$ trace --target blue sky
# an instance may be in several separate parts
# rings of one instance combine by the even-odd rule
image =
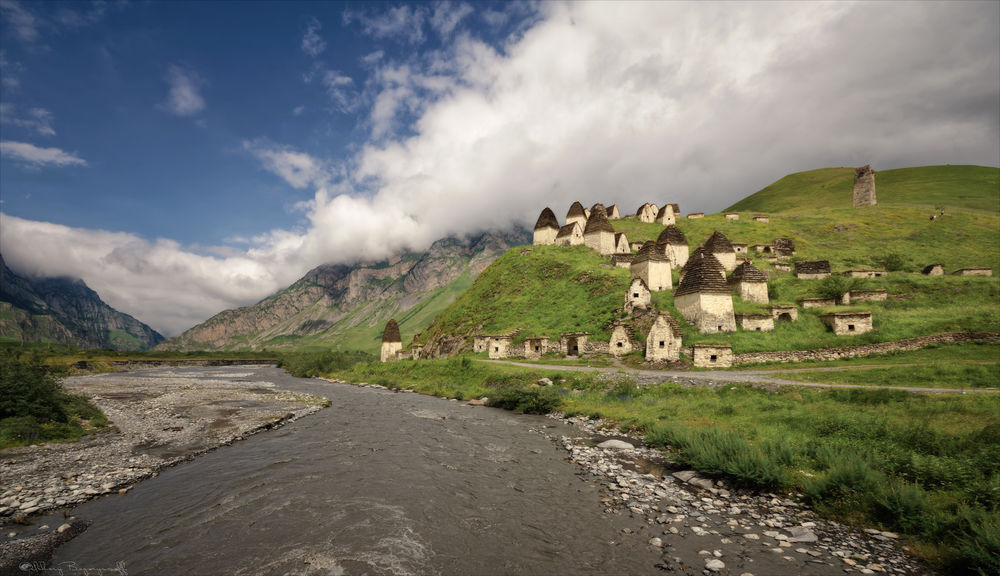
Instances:
[[[27,274],[80,276],[109,303],[171,336],[224,309],[253,302],[287,285],[318,264],[380,258],[428,245],[437,238],[531,223],[546,204],[562,219],[571,201],[617,203],[631,211],[644,202],[679,202],[683,211],[717,211],[792,171],[872,163],[876,170],[927,164],[1000,164],[1000,3],[617,3],[43,2],[0,0],[0,251],[13,269]]]

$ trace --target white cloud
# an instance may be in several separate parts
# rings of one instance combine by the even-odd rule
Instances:
[[[204,82],[195,71],[176,65],[171,65],[167,72],[165,79],[168,85],[168,93],[167,98],[163,105],[171,114],[184,117],[192,116],[204,110],[206,106],[205,100],[200,93],[200,88]]]
[[[305,53],[314,58],[320,55],[326,48],[326,42],[319,36],[319,32],[322,28],[321,23],[314,17],[308,21],[301,43],[301,48]]]
[[[306,108],[303,104],[299,106],[295,107],[292,111],[293,116],[301,116],[304,112]]]
[[[61,8],[56,15],[56,20],[62,25],[68,28],[79,28],[89,26],[100,22],[106,14],[108,7],[108,3],[103,1],[97,1],[91,2],[87,10],[76,10],[66,7]]]
[[[39,28],[41,24],[39,20],[19,2],[15,0],[0,0],[0,13],[7,22],[8,26],[13,34],[20,40],[27,43],[33,43],[39,39]]]
[[[336,110],[342,113],[355,112],[361,104],[360,97],[355,87],[353,79],[339,71],[327,69],[322,63],[318,62],[313,65],[311,70],[303,74],[303,81],[308,84],[318,82],[325,90]]]
[[[87,162],[74,154],[65,152],[57,148],[40,148],[28,143],[12,141],[0,141],[0,156],[8,157],[34,168],[40,168],[46,166],[56,166],[87,165]]]
[[[473,8],[469,4],[462,2],[455,4],[449,1],[445,0],[436,3],[430,21],[431,25],[442,37],[446,37],[450,36],[456,27],[462,20],[473,12]]]
[[[11,62],[7,60],[5,51],[0,50],[0,86],[8,90],[13,91],[20,87],[20,80],[19,75],[22,68],[20,64],[16,62]]]
[[[42,108],[31,108],[25,111],[23,115],[18,113],[14,105],[9,103],[0,103],[0,124],[8,124],[29,129],[41,135],[52,136],[57,134],[52,126],[55,118],[51,112]]]
[[[355,22],[360,23],[365,33],[376,39],[392,39],[413,44],[418,44],[424,41],[423,26],[428,17],[428,10],[423,6],[414,6],[405,4],[389,8],[379,13],[345,10],[343,14],[343,21],[347,26]]]
[[[279,176],[294,188],[301,189],[311,186],[319,187],[324,185],[329,179],[329,173],[321,161],[305,153],[297,151],[290,147],[273,144],[265,140],[243,141],[243,148],[252,154],[260,160],[265,169]]]
[[[877,170],[933,163],[1000,164],[1000,43],[994,23],[1000,18],[1000,4],[915,4],[904,10],[886,4],[762,4],[589,3],[541,3],[537,22],[494,49],[461,30],[445,49],[401,62],[373,58],[369,118],[373,135],[346,164],[319,158],[294,147],[261,139],[244,141],[243,149],[295,189],[316,189],[313,199],[303,206],[307,223],[301,228],[268,231],[233,249],[212,249],[217,256],[202,256],[167,240],[147,241],[127,235],[66,228],[7,217],[0,229],[7,261],[46,272],[81,276],[110,303],[171,335],[225,308],[251,303],[290,283],[318,263],[378,259],[406,249],[422,249],[438,237],[533,223],[542,207],[549,204],[561,219],[572,201],[616,203],[630,210],[647,201],[680,203],[683,211],[717,211],[790,172],[822,167],[873,164]],[[346,89],[361,82],[318,67],[313,81]]]

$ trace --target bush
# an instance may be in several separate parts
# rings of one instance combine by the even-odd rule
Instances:
[[[880,261],[887,271],[902,271],[908,269],[909,265],[908,259],[900,253],[893,252],[885,255]]]
[[[562,402],[560,395],[556,389],[548,387],[527,387],[515,385],[500,385],[491,394],[487,405],[528,414],[547,414],[557,410]]]
[[[885,490],[874,495],[874,517],[885,526],[908,533],[915,534],[928,529],[928,521],[931,510],[931,506],[924,491],[918,485],[905,482],[896,481],[889,484]]]
[[[838,454],[835,460],[831,458],[830,467],[825,473],[804,482],[803,490],[807,500],[815,504],[830,503],[838,501],[855,501],[862,500],[879,490],[880,486],[884,484],[885,478],[882,474],[873,469],[864,458],[854,453],[845,451]]]
[[[716,428],[693,430],[667,424],[654,427],[644,438],[648,444],[662,446],[669,445],[679,450],[678,460],[703,474],[717,476],[726,475],[738,486],[756,487],[768,489],[775,489],[786,485],[788,480],[784,467],[779,461],[744,439],[737,432]]]
[[[839,302],[843,295],[856,287],[856,280],[839,274],[832,274],[821,281],[817,287],[817,292],[820,297],[834,299]]]

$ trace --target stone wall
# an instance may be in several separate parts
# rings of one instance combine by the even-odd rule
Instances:
[[[873,324],[871,312],[860,313],[846,312],[836,312],[821,315],[820,319],[832,329],[835,334],[840,335],[855,335],[867,333],[873,330]]]
[[[398,359],[398,356],[402,349],[402,342],[382,342],[381,349],[380,360],[383,362],[394,361]]]
[[[675,296],[675,305],[681,314],[702,333],[731,332],[736,330],[736,324],[733,309],[732,298],[730,294],[702,293],[694,293]]]
[[[774,319],[769,315],[745,314],[738,314],[736,317],[737,323],[742,330],[749,331],[774,331]]]
[[[737,354],[734,359],[736,365],[775,362],[784,363],[810,361],[827,361],[891,353],[893,352],[917,350],[935,344],[954,343],[976,341],[1000,341],[1000,333],[980,333],[958,332],[956,333],[943,333],[934,335],[860,346],[830,348],[813,350],[765,352]]]
[[[691,350],[691,356],[695,367],[721,368],[733,366],[734,356],[730,346],[722,346],[694,345]]]
[[[555,243],[556,236],[559,230],[555,228],[547,227],[535,229],[533,233],[533,245],[550,245]]]
[[[769,303],[768,287],[767,283],[761,282],[738,282],[737,289],[738,294],[744,301],[765,304]]]
[[[650,291],[666,291],[672,289],[672,272],[671,263],[666,260],[659,261],[655,260],[645,260],[638,263],[633,263],[630,265],[632,277],[643,279]]]
[[[614,233],[610,231],[601,230],[596,232],[585,233],[584,238],[584,243],[591,249],[603,255],[611,255],[615,253],[615,244]]]

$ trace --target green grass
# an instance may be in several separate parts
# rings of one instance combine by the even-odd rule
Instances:
[[[528,412],[553,410],[613,421],[620,429],[645,434],[647,442],[671,452],[674,459],[707,475],[728,478],[733,485],[801,493],[822,513],[839,520],[903,532],[912,547],[949,574],[991,573],[995,567],[1000,523],[1000,395],[913,395],[902,391],[853,389],[845,390],[784,389],[774,392],[738,384],[714,389],[666,383],[642,388],[626,379],[607,384],[586,374],[547,373],[542,366],[530,369],[478,362],[466,356],[443,360],[385,363],[358,363],[333,374],[340,378],[457,399],[491,397],[496,405]],[[901,354],[936,359],[947,353],[969,360],[992,345],[965,345]],[[557,385],[547,388],[532,386],[539,378],[548,377]]]
[[[844,359],[833,361],[806,361],[795,363],[794,365],[784,364],[757,365],[751,368],[743,368],[744,372],[762,369],[768,370],[773,368],[800,369],[835,367],[862,367],[872,365],[891,365],[895,364],[920,365],[935,365],[949,363],[976,363],[991,362],[1000,356],[1000,342],[970,342],[966,343],[943,344],[933,345],[918,350],[894,352],[888,354]]]
[[[837,371],[807,371],[783,374],[782,378],[819,383],[863,385],[868,386],[908,386],[949,389],[962,388],[1000,388],[1000,363],[996,362],[986,363],[969,361],[932,365],[903,366]]]
[[[1000,210],[997,193],[1000,188],[1000,168],[976,166],[947,165],[909,168],[876,172],[876,192],[879,205],[902,204],[921,206],[931,209],[939,206],[996,213]],[[852,208],[854,168],[828,168],[791,174],[782,178],[758,192],[732,205],[722,212],[748,212],[777,213],[821,209]]]

